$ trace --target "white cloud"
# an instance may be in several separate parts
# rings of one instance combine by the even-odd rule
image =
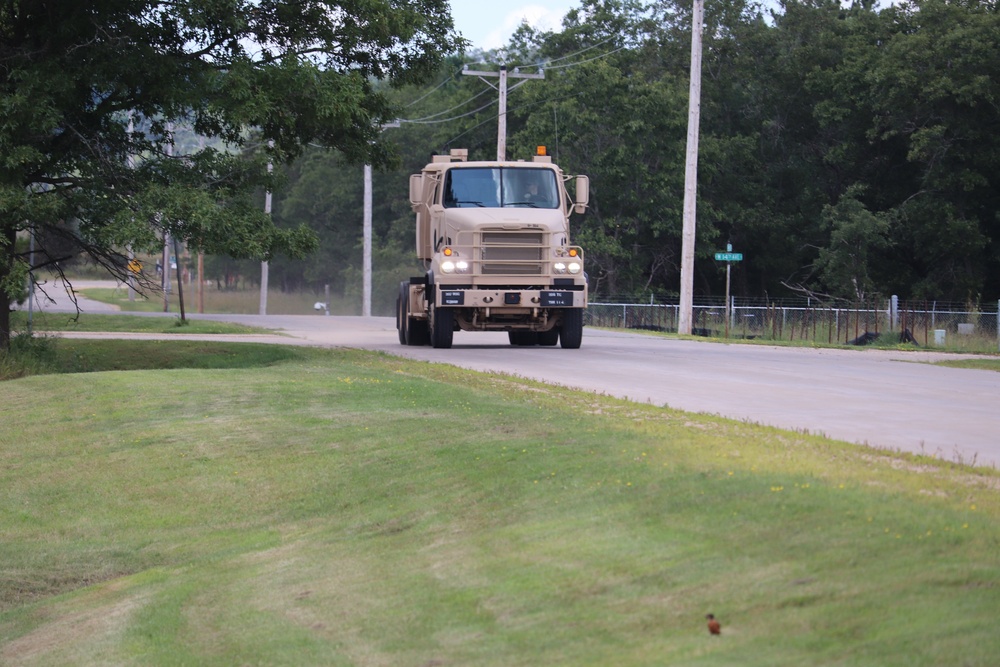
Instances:
[[[550,7],[534,4],[530,4],[509,11],[500,23],[492,30],[487,33],[481,46],[486,49],[494,49],[504,46],[517,28],[524,22],[539,30],[545,31],[560,30],[562,19],[569,9],[569,4],[554,7]]]

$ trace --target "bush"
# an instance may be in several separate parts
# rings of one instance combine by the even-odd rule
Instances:
[[[12,337],[10,347],[7,351],[0,351],[0,380],[9,380],[45,372],[46,368],[52,365],[55,355],[55,340],[45,336],[33,336],[27,333],[21,333]]]

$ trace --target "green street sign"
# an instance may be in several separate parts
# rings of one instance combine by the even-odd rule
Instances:
[[[743,260],[743,253],[725,252],[717,252],[714,256],[716,261],[737,262]]]

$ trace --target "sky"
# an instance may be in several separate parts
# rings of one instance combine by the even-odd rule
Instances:
[[[510,2],[483,0],[451,0],[452,14],[456,28],[463,36],[471,41],[473,46],[486,50],[498,48],[506,44],[510,37],[524,19],[532,26],[541,30],[558,30],[565,14],[579,3],[575,0],[514,0]]]

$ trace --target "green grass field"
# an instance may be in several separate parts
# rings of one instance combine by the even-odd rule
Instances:
[[[206,313],[258,314],[260,306],[260,289],[222,290],[208,286],[203,293],[203,308]],[[162,293],[145,296],[140,295],[130,302],[126,288],[87,288],[79,291],[88,298],[117,306],[122,311],[145,312],[163,312]],[[269,314],[315,314],[314,304],[324,298],[319,294],[301,291],[289,293],[273,290],[268,301],[267,310]],[[353,305],[341,297],[331,298],[330,310],[335,314],[355,315]],[[185,312],[190,314],[197,312],[198,296],[195,288],[189,285],[184,287]],[[180,313],[180,299],[175,287],[169,298],[171,312]]]
[[[11,354],[0,354],[0,381],[32,375],[109,370],[168,368],[201,368],[206,359],[212,359],[211,363],[217,363],[216,355],[204,355],[200,344],[174,345],[167,354],[150,356],[147,348],[132,348],[114,340],[83,342],[59,342],[47,334],[59,332],[127,332],[153,334],[274,334],[272,331],[236,324],[203,320],[187,320],[182,322],[179,318],[142,316],[123,314],[89,314],[77,318],[72,313],[35,313],[32,318],[32,332],[45,332],[39,336],[28,336],[27,313],[15,310],[10,316],[14,334]],[[243,363],[244,354],[231,356],[232,363]],[[281,354],[273,351],[264,354]]]
[[[90,332],[112,332],[216,334],[274,333],[268,330],[238,324],[199,319],[187,319],[182,322],[178,316],[145,316],[125,314],[87,314],[76,317],[75,313],[51,312],[33,313],[32,326],[34,331],[55,332],[71,331]],[[14,311],[11,315],[11,327],[16,332],[25,332],[27,328],[27,314],[23,311]]]
[[[2,383],[0,446],[0,664],[21,665],[796,665],[997,665],[1000,658],[1000,476],[997,472],[851,446],[825,439],[371,353],[217,343],[116,341],[118,370],[101,372],[100,341],[62,340],[37,353],[67,371],[58,359],[89,358],[88,373],[30,376]],[[708,636],[703,616],[712,611],[724,623],[721,637]]]

